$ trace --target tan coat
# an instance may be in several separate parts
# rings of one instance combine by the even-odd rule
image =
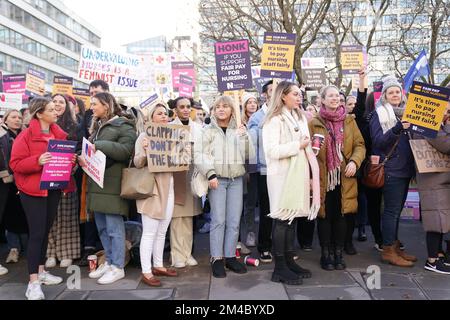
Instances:
[[[353,214],[357,212],[358,208],[358,202],[357,200],[358,194],[357,177],[347,178],[344,175],[347,164],[351,161],[355,162],[358,170],[366,157],[366,152],[364,140],[356,123],[353,117],[347,116],[344,123],[344,151],[343,149],[344,160],[341,166],[341,182],[342,204],[341,214]],[[325,202],[328,185],[326,158],[327,147],[325,143],[317,157],[320,169],[321,207],[318,217],[325,218]],[[329,134],[325,126],[325,121],[317,115],[310,123],[309,126],[312,138],[315,134],[320,134],[328,138]]]
[[[153,196],[143,200],[137,200],[136,203],[138,213],[142,214],[154,219],[161,220],[165,220],[169,195],[170,181],[173,175],[172,173],[155,173],[155,182]],[[142,133],[136,141],[134,163],[137,168],[143,168],[147,166],[147,156],[145,151],[141,144],[143,139],[146,137],[146,133]]]
[[[190,183],[191,182],[194,169],[194,165],[192,164],[188,172],[180,172],[174,174],[175,194],[175,207],[173,215],[173,218],[192,217],[202,214],[202,207],[201,198],[197,197],[192,194]],[[200,125],[190,120],[189,124],[190,128],[190,140],[193,144],[198,139],[200,139],[202,133],[202,129]],[[171,123],[177,125],[182,125],[181,121],[178,118]]]

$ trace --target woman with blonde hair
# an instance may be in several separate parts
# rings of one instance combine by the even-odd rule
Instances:
[[[275,269],[272,276],[272,281],[285,283],[291,285],[302,285],[302,279],[311,277],[311,271],[302,268],[294,261],[295,253],[294,246],[296,219],[302,217],[307,217],[311,220],[315,220],[320,206],[319,179],[319,170],[316,158],[312,149],[306,117],[301,109],[302,95],[299,87],[291,82],[285,81],[278,84],[273,95],[269,110],[263,125],[263,138],[267,164],[267,183],[270,202],[270,217],[274,219],[273,240],[273,250],[275,261]],[[311,204],[310,168],[312,172],[313,184],[313,200]]]
[[[210,238],[211,264],[214,278],[226,278],[225,266],[235,273],[242,274],[247,272],[247,268],[236,259],[236,247],[238,242],[240,221],[243,205],[243,177],[245,173],[245,163],[254,152],[248,133],[244,125],[236,124],[234,101],[228,96],[220,96],[213,105],[213,114],[210,125],[205,128],[203,134],[198,142],[194,144],[195,164],[200,172],[209,180],[209,198],[211,205],[211,223]]]

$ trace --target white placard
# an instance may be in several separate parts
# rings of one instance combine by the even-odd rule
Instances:
[[[83,169],[88,176],[103,189],[104,185],[104,178],[106,166],[106,155],[102,152],[98,150],[95,153],[93,152],[94,148],[93,144],[89,142],[86,138],[83,138],[82,155],[86,162],[86,167],[83,167]]]

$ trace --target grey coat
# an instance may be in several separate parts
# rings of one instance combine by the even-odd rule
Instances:
[[[446,233],[450,232],[450,172],[444,173],[435,173],[417,174],[417,179],[421,202],[421,209],[424,228],[426,232]],[[450,155],[450,125],[447,125],[441,129],[436,139],[426,139],[433,147],[442,153]]]

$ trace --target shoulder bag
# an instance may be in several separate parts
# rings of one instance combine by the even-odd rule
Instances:
[[[139,169],[132,166],[132,160],[131,160],[128,168],[123,169],[122,173],[121,188],[121,198],[131,200],[143,200],[153,196],[153,193],[155,181],[154,173],[149,172],[147,165],[143,168]]]

